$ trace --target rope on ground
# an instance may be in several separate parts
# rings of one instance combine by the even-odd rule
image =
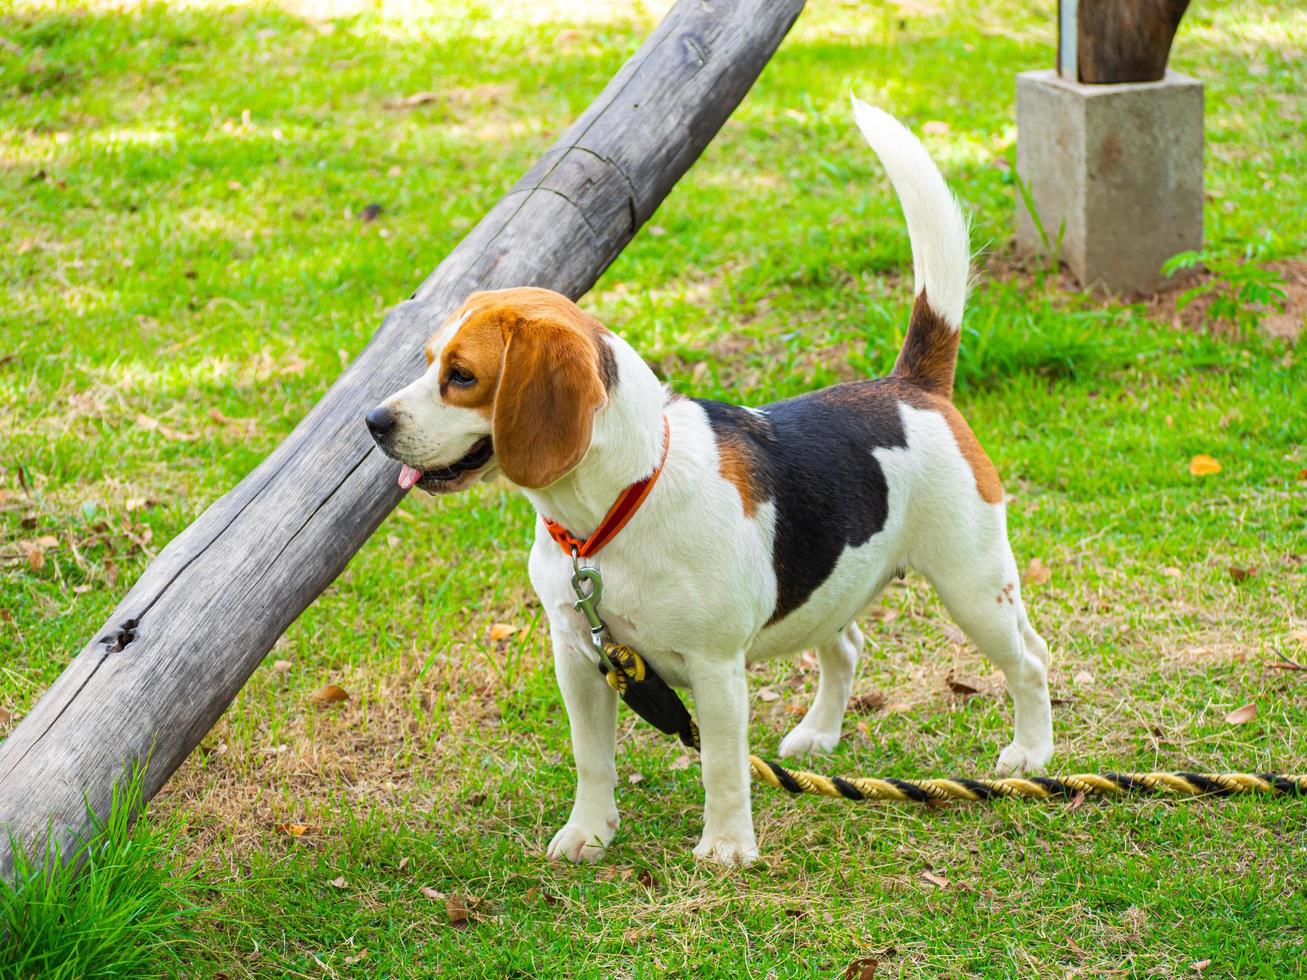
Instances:
[[[750,755],[752,775],[769,786],[796,794],[810,794],[859,801],[887,801],[929,803],[956,800],[977,802],[1001,798],[1046,799],[1073,798],[1079,795],[1113,797],[1142,793],[1176,796],[1222,796],[1252,793],[1307,797],[1307,775],[1170,772],[1081,774],[1053,777],[903,779],[866,777],[831,777],[787,767]],[[608,662],[599,664],[609,684],[638,715],[664,733],[678,736],[684,745],[699,750],[699,730],[680,698],[631,647],[610,642],[603,644]]]

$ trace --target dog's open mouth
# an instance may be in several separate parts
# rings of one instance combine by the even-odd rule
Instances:
[[[494,452],[492,439],[488,436],[477,441],[463,457],[448,466],[423,471],[404,464],[398,478],[398,483],[401,489],[407,490],[414,486],[431,493],[436,493],[459,488],[449,486],[459,481],[460,477],[482,468],[491,458]]]

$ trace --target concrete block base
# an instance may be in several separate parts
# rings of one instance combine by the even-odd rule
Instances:
[[[1017,244],[1020,251],[1043,255],[1060,244],[1060,256],[1080,283],[1124,294],[1150,292],[1166,281],[1159,269],[1174,253],[1202,247],[1203,210],[1203,88],[1196,79],[1171,71],[1159,82],[1088,85],[1062,79],[1054,70],[1021,73],[1017,79],[1017,175],[1028,188],[1045,235],[1041,236],[1021,194],[1017,198]]]

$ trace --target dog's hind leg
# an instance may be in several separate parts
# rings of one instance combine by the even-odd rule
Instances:
[[[842,721],[851,690],[857,663],[863,648],[863,637],[856,623],[851,623],[830,642],[818,647],[817,652],[820,671],[817,692],[812,706],[798,725],[785,736],[780,745],[779,754],[784,757],[813,752],[822,753],[831,751],[840,739]]]
[[[1002,520],[977,523],[990,532],[953,560],[917,565],[936,589],[953,618],[986,657],[1004,673],[1015,710],[1014,739],[999,755],[997,766],[1000,775],[1043,771],[1053,755],[1051,708],[1047,685],[1048,648],[1029,622],[1021,596],[1018,572],[1007,539]]]

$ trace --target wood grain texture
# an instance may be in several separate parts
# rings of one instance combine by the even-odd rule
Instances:
[[[569,130],[497,204],[413,294],[388,315],[366,348],[277,450],[165,548],[0,749],[0,875],[13,875],[9,834],[39,848],[48,829],[64,849],[89,829],[86,807],[105,814],[115,781],[132,766],[145,763],[145,797],[151,798],[218,719],[279,636],[339,573],[402,496],[396,485],[397,465],[377,452],[362,422],[364,411],[423,370],[423,340],[471,291],[519,285],[547,286],[575,298],[587,291],[707,145],[753,83],[801,11],[804,0],[682,0]],[[119,650],[101,640],[134,619],[133,639]]]
[[[1189,0],[1079,0],[1076,19],[1077,23],[1076,52],[1078,81],[1085,84],[1105,84],[1161,80],[1165,74],[1170,48],[1180,22],[1189,4]],[[1059,71],[1064,73],[1059,48]]]

